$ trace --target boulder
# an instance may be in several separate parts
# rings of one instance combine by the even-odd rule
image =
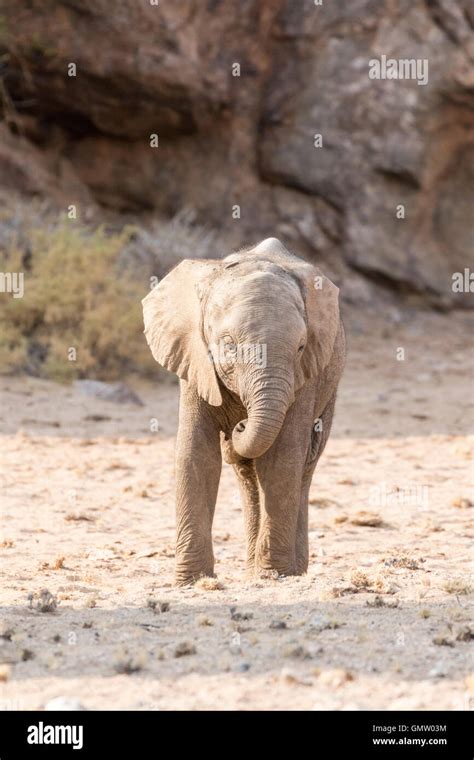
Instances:
[[[412,295],[442,307],[463,306],[469,294],[452,292],[452,274],[474,268],[472,212],[468,191],[474,176],[474,79],[473,10],[469,0],[394,0],[388,4],[372,0],[332,0],[318,5],[312,0],[220,0],[176,0],[155,4],[125,0],[112,8],[106,0],[58,0],[53,4],[35,0],[20,5],[14,0],[3,0],[0,21],[0,46],[3,87],[3,142],[0,151],[0,188],[15,185],[22,191],[74,202],[144,222],[152,215],[169,218],[186,208],[194,208],[199,222],[225,233],[230,245],[245,245],[278,233],[296,253],[324,265],[340,283],[355,273],[376,287]],[[373,62],[382,60],[427,65],[425,82],[422,76],[372,79]],[[365,292],[357,286],[350,297]]]

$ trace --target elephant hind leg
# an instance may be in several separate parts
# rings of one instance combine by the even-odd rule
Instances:
[[[253,574],[255,570],[255,555],[257,538],[259,533],[260,525],[260,510],[259,491],[257,477],[253,460],[241,460],[233,464],[234,471],[236,472],[239,484],[239,487],[244,513],[247,548],[247,572]]]

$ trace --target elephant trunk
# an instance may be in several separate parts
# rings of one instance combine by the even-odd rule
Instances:
[[[248,413],[248,418],[239,422],[233,430],[232,441],[235,451],[244,458],[253,459],[260,457],[272,446],[282,427],[288,407],[294,399],[292,384],[288,381],[275,385],[274,378],[272,384],[263,382],[258,384],[264,389],[254,392],[251,396],[249,401],[246,405]]]

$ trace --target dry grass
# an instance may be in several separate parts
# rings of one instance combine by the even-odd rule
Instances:
[[[5,293],[0,300],[0,365],[5,373],[23,372],[63,382],[86,377],[112,381],[131,371],[145,375],[156,372],[156,365],[144,339],[141,300],[158,279],[185,257],[215,257],[230,252],[221,246],[216,246],[214,236],[194,223],[191,211],[184,212],[168,222],[155,222],[149,231],[130,226],[117,231],[84,225],[78,220],[56,215],[39,205],[15,202],[0,211],[0,272],[24,274],[24,296],[15,298],[12,293]]]
[[[28,243],[29,256],[26,260],[24,247],[13,237],[7,250],[0,253],[0,269],[5,272],[24,273],[24,296],[18,299],[7,293],[0,301],[0,364],[9,371],[22,371],[62,381],[80,377],[116,378],[126,369],[132,369],[132,356],[137,366],[144,369],[153,365],[142,333],[141,301],[145,288],[119,275],[116,258],[131,234],[127,229],[120,234],[108,235],[102,227],[92,231],[80,226],[75,221],[62,218],[52,227],[38,228],[30,232]]]
[[[145,650],[141,648],[136,651],[130,651],[127,646],[122,646],[116,651],[113,663],[114,670],[118,673],[129,675],[140,671],[145,668],[147,661],[147,654]]]
[[[457,595],[469,595],[474,590],[471,584],[467,582],[462,578],[450,578],[444,585],[444,589],[447,593]]]
[[[224,587],[221,581],[216,578],[212,577],[202,577],[196,582],[195,587],[205,591],[211,591],[222,590]]]

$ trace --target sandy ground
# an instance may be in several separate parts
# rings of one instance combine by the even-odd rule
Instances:
[[[173,458],[178,402],[177,384],[169,381],[152,386],[131,382],[146,404],[142,408],[83,397],[77,390],[32,378],[1,378],[2,515],[1,558],[0,703],[4,709],[42,708],[57,697],[73,698],[87,709],[473,709],[474,697],[469,619],[471,594],[473,409],[471,324],[467,313],[447,316],[412,314],[402,321],[356,325],[339,399],[333,433],[313,480],[310,511],[310,571],[304,578],[245,580],[243,520],[232,468],[224,466],[215,518],[214,543],[220,589],[172,587],[174,525]],[[41,612],[40,590],[50,591],[58,608]],[[160,430],[150,433],[150,420],[157,419]],[[397,348],[404,348],[405,360],[396,360]]]

